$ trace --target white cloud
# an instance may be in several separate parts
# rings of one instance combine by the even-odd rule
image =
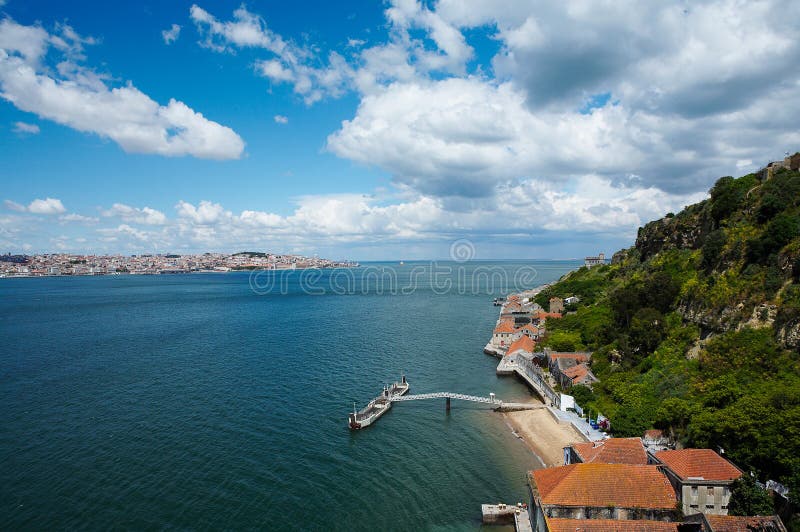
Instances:
[[[284,67],[280,61],[276,60],[260,60],[255,63],[256,70],[262,75],[276,82],[285,82],[294,80],[294,73],[288,68]]]
[[[220,204],[207,201],[202,201],[196,206],[182,200],[175,206],[179,217],[198,225],[212,225],[231,217],[231,213],[224,210]]]
[[[163,107],[130,84],[112,88],[107,85],[103,77],[69,59],[59,64],[59,77],[39,64],[47,47],[48,36],[53,43],[59,42],[39,27],[19,25],[6,18],[0,24],[0,96],[20,109],[84,132],[93,133],[113,140],[128,152],[149,153],[171,156],[191,155],[200,158],[223,159],[240,158],[244,149],[244,142],[233,130],[208,119],[182,102],[172,99]],[[53,46],[60,48],[66,47],[74,59],[84,43],[91,42],[78,36],[67,26],[60,26],[62,36],[68,36],[66,41],[59,37],[63,45]]]
[[[95,217],[91,217],[75,213],[70,213],[59,216],[59,221],[64,222],[71,222],[85,224],[89,225],[99,223],[99,218]]]
[[[195,4],[190,7],[190,16],[200,32],[204,35],[204,39],[200,44],[216,51],[232,51],[234,47],[262,47],[280,53],[287,45],[281,37],[272,33],[266,26],[262,18],[249,12],[243,5],[234,11],[232,21],[222,22],[205,10]]]
[[[179,38],[181,30],[181,26],[177,24],[172,24],[170,29],[161,31],[162,37],[165,44],[169,45],[175,42]]]
[[[49,198],[44,199],[35,199],[27,206],[26,211],[35,214],[42,214],[46,215],[59,214],[66,212],[66,210],[62,203],[59,199]]]
[[[118,217],[126,221],[146,225],[164,225],[167,221],[167,217],[161,212],[146,206],[142,208],[137,208],[129,206],[125,204],[116,203],[109,209],[100,211],[104,217]]]
[[[38,125],[17,121],[14,125],[14,131],[19,134],[28,135],[34,135],[40,133],[40,129]]]
[[[274,121],[279,124],[288,124],[289,120],[287,116],[281,115],[275,115],[274,117]]]

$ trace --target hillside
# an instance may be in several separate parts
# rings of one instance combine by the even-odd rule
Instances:
[[[800,172],[781,169],[769,179],[752,174],[737,178],[721,177],[709,193],[711,198],[641,227],[634,247],[616,253],[610,265],[573,271],[536,298],[546,309],[549,297],[578,295],[581,301],[561,320],[548,320],[549,337],[544,344],[560,350],[593,349],[592,370],[601,381],[592,390],[575,386],[575,395],[589,408],[610,417],[615,436],[634,436],[651,427],[666,429],[685,446],[724,448],[728,456],[745,470],[754,471],[763,480],[770,478],[784,483],[795,493],[800,493],[800,269]]]

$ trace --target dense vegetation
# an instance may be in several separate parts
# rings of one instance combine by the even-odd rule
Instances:
[[[575,311],[558,320],[548,320],[549,337],[545,343],[558,350],[593,349],[592,370],[601,381],[593,389],[573,388],[580,403],[611,418],[613,432],[619,436],[641,435],[646,428],[663,428],[685,446],[723,448],[731,459],[746,471],[782,482],[795,493],[800,493],[800,264],[800,173],[782,170],[763,184],[755,175],[721,178],[711,190],[709,199],[640,228],[635,247],[616,253],[611,265],[576,270],[537,296],[537,301],[546,308],[549,297],[577,295],[581,300]]]

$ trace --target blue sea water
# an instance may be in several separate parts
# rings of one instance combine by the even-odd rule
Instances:
[[[535,261],[531,262],[370,264],[365,268],[332,271],[15,279],[0,279],[0,523],[3,529],[103,529],[114,528],[336,530],[475,530],[480,528],[480,503],[526,500],[525,470],[538,467],[535,457],[511,434],[502,417],[481,405],[456,401],[448,415],[441,400],[399,403],[373,426],[357,432],[348,431],[345,420],[355,401],[362,405],[405,371],[414,393],[448,391],[520,400],[530,393],[514,379],[495,376],[496,360],[481,353],[498,314],[490,299],[509,291],[550,282],[580,265],[574,261]]]

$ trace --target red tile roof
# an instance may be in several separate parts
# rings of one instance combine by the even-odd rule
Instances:
[[[777,516],[737,516],[705,515],[712,532],[735,532],[753,530],[785,530],[782,525],[778,525],[779,519]]]
[[[506,353],[510,355],[511,354],[518,350],[522,350],[531,353],[534,351],[536,344],[529,336],[522,335],[519,339],[515,340],[509,347]]]
[[[528,323],[521,328],[524,330],[528,330],[535,334],[539,335],[539,328],[534,325],[530,323]]]
[[[585,378],[589,372],[589,368],[584,364],[578,364],[578,365],[565,369],[562,373],[569,378],[574,382],[579,382]]]
[[[647,465],[647,455],[640,438],[612,438],[598,442],[578,443],[572,445],[572,447],[581,458],[584,463],[612,463],[634,464]]]
[[[515,332],[513,320],[503,320],[497,324],[494,330],[494,333],[511,333]]]
[[[645,438],[654,439],[659,439],[664,437],[663,431],[659,429],[649,429],[651,430],[647,430],[643,433]]]
[[[541,320],[541,319],[554,318],[561,318],[562,314],[561,313],[553,312],[538,311],[532,316]]]
[[[590,356],[586,353],[568,352],[551,352],[547,355],[549,359],[554,360],[561,358],[574,358],[576,362],[587,362]]]
[[[677,502],[676,496],[666,476],[661,473],[656,466],[623,464],[582,463],[533,471],[531,476],[543,505],[608,507],[661,509],[668,510],[675,509]]]
[[[654,456],[661,462],[672,470],[681,480],[686,480],[691,477],[717,481],[734,480],[740,477],[743,473],[739,469],[710,449],[682,449],[680,450],[665,450],[656,452]]]
[[[658,521],[640,520],[589,519],[546,518],[547,528],[550,532],[666,532],[676,532],[679,523]]]

